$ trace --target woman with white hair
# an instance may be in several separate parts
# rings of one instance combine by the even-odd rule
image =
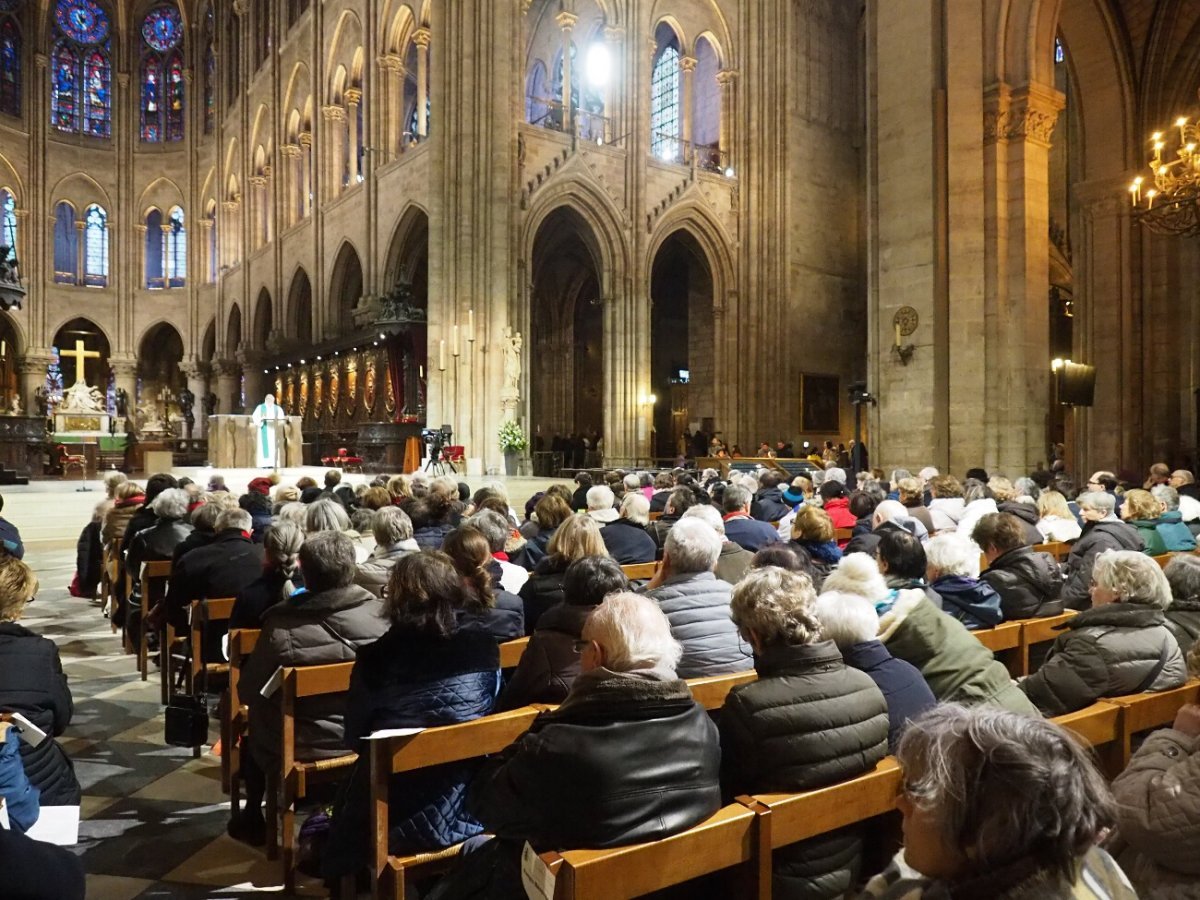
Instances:
[[[304,524],[306,535],[310,536],[321,532],[336,531],[347,535],[351,540],[355,550],[356,563],[361,565],[368,558],[370,551],[362,542],[362,535],[353,529],[349,515],[341,504],[329,498],[322,498],[308,505]]]
[[[1003,707],[1022,714],[1037,715],[1036,708],[1012,681],[1006,668],[954,617],[944,614],[920,587],[889,589],[875,561],[864,554],[849,554],[825,580],[824,591],[856,594],[872,602],[880,616],[879,638],[894,657],[905,660],[917,668],[939,702],[984,703]]]
[[[657,547],[654,540],[646,530],[646,526],[649,522],[649,503],[639,491],[634,490],[626,493],[621,501],[617,517],[601,527],[601,535],[609,554],[621,565],[641,564],[656,561]],[[589,491],[589,504],[591,495]]]
[[[885,871],[871,880],[860,897],[869,900],[909,900],[951,898],[1067,900],[1134,900],[1137,896],[1117,863],[1099,846],[1116,822],[1116,809],[1109,789],[1085,748],[1066,731],[1055,724],[1001,710],[945,705],[932,709],[909,726],[896,753],[905,777],[897,805],[903,817],[904,847]]]
[[[981,550],[966,534],[956,532],[941,534],[931,539],[925,547],[927,562],[926,578],[930,586],[941,598],[943,611],[959,620],[970,630],[994,627],[1003,620],[1000,595],[990,585],[979,579]]]
[[[719,716],[722,744],[722,780],[727,794],[811,790],[855,777],[872,768],[886,755],[889,724],[887,705],[878,685],[868,675],[846,665],[835,643],[822,635],[817,613],[817,597],[809,577],[774,566],[751,570],[734,590],[731,611],[740,635],[753,649],[757,680],[731,689]],[[860,863],[862,830],[852,827],[797,843],[775,854],[773,885],[775,898],[839,898],[853,887]]]
[[[155,517],[155,522],[151,527],[138,531],[130,542],[126,558],[126,568],[134,584],[139,582],[141,564],[153,560],[171,560],[176,547],[192,532],[192,526],[187,522],[188,508],[188,497],[186,491],[176,488],[169,488],[160,492],[149,505]]]
[[[1187,677],[1184,660],[1174,636],[1167,627],[1164,611],[1171,602],[1170,586],[1157,562],[1137,551],[1107,551],[1096,557],[1091,586],[1092,608],[1079,613],[1066,623],[1064,632],[1055,641],[1043,667],[1020,683],[1021,688],[1046,716],[1059,716],[1085,707],[1100,698],[1174,689],[1183,684]]]
[[[1089,598],[1094,560],[1104,550],[1129,550],[1141,552],[1146,548],[1144,542],[1135,528],[1117,518],[1114,513],[1116,502],[1114,495],[1104,490],[1082,493],[1077,500],[1084,526],[1080,538],[1073,544],[1066,563],[1066,581],[1061,595],[1065,606],[1075,609],[1085,609],[1090,605]]]
[[[839,592],[825,592],[817,597],[816,614],[821,624],[822,638],[835,642],[846,665],[867,674],[880,690],[885,698],[889,719],[888,742],[889,751],[893,753],[908,722],[936,704],[936,699],[919,671],[907,661],[895,658],[878,638],[879,618],[871,602],[858,595]]]
[[[1171,588],[1172,601],[1166,612],[1167,624],[1175,636],[1182,652],[1186,655],[1200,640],[1200,557],[1191,554],[1174,556],[1163,572]]]

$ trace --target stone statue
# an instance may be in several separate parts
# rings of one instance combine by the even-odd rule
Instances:
[[[206,418],[215,414],[219,404],[216,393],[210,392],[203,398],[203,410]]]
[[[519,399],[519,386],[521,371],[521,354],[523,342],[520,332],[513,333],[511,328],[506,327],[504,335],[504,384],[501,394],[502,398]]]
[[[115,392],[115,405],[117,416],[124,418],[128,415],[129,400],[127,391],[123,388],[117,388]]]
[[[14,395],[12,403],[9,411],[9,415],[14,416],[21,416],[23,412],[19,395]]]
[[[49,395],[45,385],[39,385],[34,392],[34,402],[39,415],[44,418],[49,415]]]
[[[195,422],[194,408],[195,396],[186,386],[180,392],[178,400],[180,409],[186,425],[186,437],[189,441],[192,439]]]
[[[66,390],[59,411],[66,413],[105,413],[104,399],[99,390],[86,384],[82,381],[78,381]]]

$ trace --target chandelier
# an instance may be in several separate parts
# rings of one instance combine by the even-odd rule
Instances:
[[[1186,117],[1179,117],[1169,133],[1153,132],[1149,142],[1154,154],[1149,163],[1151,174],[1148,185],[1145,176],[1137,176],[1129,187],[1134,219],[1154,233],[1185,236],[1200,235],[1200,122],[1192,122]],[[1168,150],[1174,153],[1174,158],[1169,158]]]

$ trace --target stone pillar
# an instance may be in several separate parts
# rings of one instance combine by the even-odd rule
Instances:
[[[76,230],[76,283],[81,285],[86,283],[86,271],[85,220],[76,220],[75,224]]]
[[[731,136],[734,113],[734,90],[738,74],[737,70],[722,70],[716,75],[720,93],[719,151],[721,158],[721,164],[724,169],[733,166]]]
[[[237,354],[237,358],[242,367],[243,381],[242,387],[245,395],[247,408],[252,408],[262,402],[263,397],[269,388],[267,375],[264,371],[265,354],[261,350],[249,349],[242,349]]]
[[[267,230],[267,213],[266,209],[267,195],[266,188],[267,180],[264,175],[253,175],[248,180],[251,186],[251,225],[253,236],[252,252],[264,246],[268,239]]]
[[[240,203],[234,200],[228,200],[222,202],[222,208],[226,214],[225,226],[219,231],[218,238],[223,244],[223,248],[219,258],[227,261],[230,266],[237,264],[240,260],[237,236],[238,229],[240,224],[238,214]]]
[[[389,161],[395,159],[401,151],[401,136],[404,129],[402,100],[405,72],[402,60],[396,55],[389,54],[379,58],[378,63],[382,73],[381,79],[384,92],[382,104],[384,127],[383,138],[384,160]]]
[[[299,141],[301,152],[301,205],[302,215],[305,219],[312,213],[312,135],[308,132],[304,132],[299,135]]]
[[[114,378],[114,386],[116,390],[124,390],[128,398],[127,415],[131,419],[138,402],[136,385],[137,365],[136,360],[132,354],[113,354],[108,362]],[[124,423],[118,420],[117,426],[119,431],[123,430]]]
[[[202,277],[199,283],[211,283],[215,281],[215,273],[216,267],[212,258],[212,231],[216,224],[215,218],[205,217],[200,219],[201,229],[201,242],[203,265]],[[188,277],[195,278],[197,273],[191,272]]]
[[[301,182],[299,168],[301,164],[301,149],[299,145],[290,143],[284,145],[279,149],[284,160],[280,189],[283,195],[283,216],[279,226],[281,231],[297,224],[302,206],[299,202],[299,186]]]
[[[427,108],[429,94],[428,71],[428,59],[431,34],[427,28],[420,28],[413,34],[413,41],[417,48],[417,140],[422,140],[428,135],[428,112]]]
[[[345,126],[346,112],[342,106],[328,105],[321,108],[325,121],[326,166],[324,181],[327,187],[325,200],[331,200],[340,195],[343,184],[343,172],[344,168],[342,130]]]
[[[187,388],[191,391],[195,398],[193,413],[195,420],[192,434],[194,438],[198,439],[206,437],[208,424],[207,419],[203,412],[204,408],[204,399],[209,391],[209,383],[210,367],[205,363],[193,359],[185,362],[180,367],[187,380]]]
[[[622,125],[623,109],[620,101],[621,95],[618,86],[620,82],[619,74],[623,69],[624,42],[626,33],[623,26],[605,26],[603,33],[610,55],[611,67],[610,76],[604,92],[604,140],[606,144],[626,132]]]
[[[681,56],[679,62],[681,74],[681,105],[682,109],[681,124],[681,134],[683,145],[682,162],[693,162],[692,146],[693,114],[694,75],[698,59],[688,56]]]
[[[138,262],[138,271],[134,273],[134,283],[145,288],[148,284],[147,277],[149,261],[146,257],[148,226],[143,222],[139,222],[134,225],[133,230],[137,240],[137,247],[133,256]]]
[[[362,98],[362,91],[355,89],[349,89],[344,92],[347,105],[347,120],[349,155],[348,163],[349,177],[348,187],[352,188],[360,182],[359,158],[359,109]]]
[[[220,414],[238,414],[242,413],[241,392],[241,379],[242,371],[241,366],[236,360],[222,359],[213,362],[217,377],[217,386],[218,406],[216,412]]]
[[[164,282],[164,288],[170,287],[170,278],[175,274],[171,268],[171,262],[169,250],[169,236],[172,230],[170,225],[164,224],[160,226],[162,236],[160,247],[162,262],[162,270]]]
[[[555,20],[562,31],[562,96],[558,99],[562,102],[563,112],[562,124],[565,132],[574,133],[575,112],[572,102],[572,81],[573,77],[571,53],[571,41],[573,29],[578,17],[572,13],[564,11],[558,14]]]
[[[45,385],[48,365],[55,359],[48,348],[31,348],[17,364],[17,369],[19,376],[19,388],[22,404],[28,415],[36,415],[35,393],[39,387]]]

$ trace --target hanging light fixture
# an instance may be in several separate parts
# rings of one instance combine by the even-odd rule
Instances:
[[[1129,186],[1128,190],[1136,221],[1158,234],[1189,236],[1200,234],[1200,122],[1181,116],[1176,119],[1172,128],[1152,133],[1148,142],[1152,156],[1149,161],[1150,175],[1138,175]]]

